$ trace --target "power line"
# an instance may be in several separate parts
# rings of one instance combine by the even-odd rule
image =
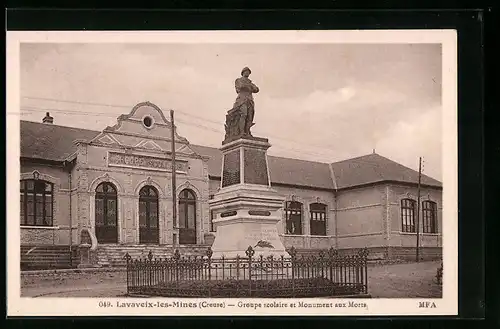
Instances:
[[[86,116],[90,115],[106,117],[112,118],[116,118],[116,114],[99,112],[79,112],[74,111],[58,109],[46,109],[35,107],[30,106],[26,106],[21,109],[23,111],[30,111],[34,113],[36,112],[47,111],[72,115]],[[294,152],[298,154],[304,154],[318,157],[325,158],[325,153],[318,153],[313,151],[300,149],[284,146],[280,142],[275,144],[282,149]],[[176,121],[185,125],[192,126],[209,131],[220,134],[226,134],[221,130],[195,123],[177,119]],[[21,114],[27,114],[22,112],[21,112]]]
[[[99,106],[113,107],[122,108],[130,108],[129,106],[123,105],[118,105],[102,103],[84,102],[79,101],[63,100],[51,98],[36,97],[28,96],[22,96],[21,98],[37,100],[43,100],[56,102],[65,103],[80,104],[84,105]]]
[[[119,105],[104,103],[86,102],[76,101],[64,100],[60,100],[52,98],[33,97],[29,96],[23,96],[22,98],[38,100],[44,100],[48,101],[64,103],[77,104],[83,105],[98,106],[112,107],[119,108],[125,108],[129,109],[133,107],[124,105]],[[203,117],[197,116],[178,110],[176,110],[177,113],[181,113],[188,116],[194,117],[199,119],[217,124],[221,124],[220,123]],[[91,113],[95,113],[97,112],[93,112]]]
[[[21,109],[21,114],[23,111],[27,111],[35,113],[38,112],[52,112],[70,115],[86,116],[90,115],[95,116],[102,116],[106,117],[115,118],[117,117],[117,115],[112,113],[96,112],[78,111],[73,111],[57,109],[50,108],[50,109],[46,108],[42,108],[29,106],[23,106]]]
[[[49,98],[28,96],[22,96],[22,98],[36,100],[42,100],[56,102],[64,103],[85,105],[96,106],[102,106],[120,108],[125,108],[130,109],[132,106],[111,104],[105,103],[87,102],[67,100],[62,100],[53,98]],[[306,144],[296,140],[291,139],[265,133],[268,137],[282,140],[309,147],[314,147],[320,149],[328,149],[328,147],[321,145],[310,144]],[[190,117],[202,120],[206,123],[208,122],[217,125],[221,125],[221,123],[207,118],[195,115],[185,112],[181,110],[176,110],[176,112],[184,115]],[[100,112],[83,112],[86,114],[92,115],[96,115]],[[51,110],[57,113],[74,114],[67,112],[59,112],[56,110]]]
[[[280,147],[281,149],[285,149],[291,151],[301,154],[306,154],[310,155],[319,156],[325,158],[325,154],[322,154],[310,151],[306,151],[294,148],[283,146],[283,144],[277,143],[276,145]],[[195,126],[202,129],[208,130],[221,134],[226,134],[223,131],[204,126],[191,123],[188,123],[178,119],[175,121],[188,125]]]

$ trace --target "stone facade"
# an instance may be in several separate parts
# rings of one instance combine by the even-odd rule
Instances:
[[[65,166],[37,160],[21,160],[21,179],[32,179],[35,174],[41,179],[53,183],[53,223],[52,227],[38,226],[21,226],[21,244],[26,245],[67,245],[71,242],[74,246],[86,241],[80,241],[83,232],[89,232],[95,242],[96,188],[103,182],[110,182],[117,190],[117,245],[139,245],[139,191],[145,186],[152,186],[158,193],[158,211],[159,245],[179,246],[179,228],[173,222],[171,143],[172,126],[154,104],[140,103],[130,113],[119,117],[117,125],[105,129],[91,140],[78,140],[74,142],[76,152],[67,158]],[[417,199],[417,185],[383,181],[364,186],[337,189],[318,188],[272,182],[271,176],[271,186],[284,201],[297,201],[302,203],[302,235],[286,234],[284,204],[278,213],[282,220],[277,225],[278,233],[285,247],[307,250],[323,249],[333,247],[347,251],[358,248],[369,247],[380,257],[405,257],[413,253],[416,243],[416,233],[401,232],[401,200],[406,198]],[[211,229],[210,197],[216,194],[221,186],[220,177],[209,176],[208,158],[195,152],[185,138],[174,134],[176,141],[176,198],[186,188],[195,195],[196,223],[196,245],[212,245],[215,233]],[[422,255],[439,255],[442,244],[442,188],[425,186],[421,190],[421,201],[431,200],[437,204],[437,233],[422,233],[422,220],[420,245],[425,249]],[[311,235],[310,224],[310,206],[313,202],[326,205],[326,235]],[[151,118],[151,126],[144,126],[145,117]],[[179,206],[177,216],[179,220]]]
[[[284,186],[272,186],[287,201],[295,200],[303,203],[302,235],[285,235],[285,217],[283,209],[279,210],[282,220],[278,225],[278,231],[286,248],[293,246],[298,249],[322,249],[332,247],[343,249],[370,247],[375,251],[380,249],[378,254],[404,257],[414,255],[417,234],[401,232],[401,199],[410,197],[417,200],[417,188],[394,184],[381,184],[338,192]],[[108,173],[105,167],[95,166],[86,170],[81,166],[75,169],[72,177],[74,188],[70,194],[68,174],[59,169],[30,164],[22,167],[22,177],[31,177],[34,169],[54,178],[47,178],[55,183],[54,227],[47,228],[23,227],[21,231],[21,240],[23,244],[68,244],[69,228],[69,195],[72,199],[73,233],[73,243],[78,245],[78,232],[83,228],[93,229],[94,218],[95,189],[98,184],[105,181],[111,182],[118,188],[120,235],[119,244],[133,245],[138,244],[138,192],[144,185],[152,185],[159,191],[160,205],[160,244],[172,245],[174,233],[179,234],[172,226],[172,209],[171,173],[153,173],[145,170],[115,168]],[[210,221],[209,196],[216,193],[220,185],[220,180],[214,179],[208,180],[206,169],[201,163],[201,177],[181,176],[177,178],[177,190],[179,194],[185,187],[195,192],[197,200],[197,244],[212,244],[214,233],[210,231]],[[421,239],[420,245],[427,250],[429,254],[439,254],[442,243],[442,199],[440,190],[432,188],[421,188],[421,201],[430,200],[437,203],[438,229],[437,233],[422,233],[422,221],[420,233]],[[317,202],[327,204],[326,236],[314,236],[310,234],[309,204]]]
[[[333,247],[347,250],[368,247],[374,250],[373,258],[402,257],[414,257],[416,245],[416,233],[401,232],[401,198],[411,198],[417,201],[417,186],[381,183],[365,187],[355,188],[337,192],[279,185],[272,185],[286,201],[297,201],[303,203],[302,229],[303,235],[291,235],[285,234],[285,215],[282,207],[281,212],[282,220],[278,225],[278,230],[285,246],[289,248],[293,246],[298,249],[323,249]],[[422,255],[433,258],[439,256],[442,245],[442,191],[438,188],[421,188],[421,202],[428,200],[437,202],[437,233],[423,233],[423,222],[420,220],[420,247],[428,248],[427,252],[423,251]],[[326,236],[315,236],[310,234],[310,224],[309,205],[316,202],[327,204],[327,213]],[[218,190],[220,180],[210,180],[210,194],[214,194]],[[420,218],[422,219],[422,209],[420,209]]]

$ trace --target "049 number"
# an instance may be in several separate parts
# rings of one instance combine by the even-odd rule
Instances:
[[[111,307],[111,302],[107,301],[99,301],[99,307]]]

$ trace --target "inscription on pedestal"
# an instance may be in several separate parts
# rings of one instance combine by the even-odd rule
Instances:
[[[224,165],[223,170],[222,187],[238,184],[240,183],[240,150],[236,150],[231,152],[224,155]]]
[[[271,242],[276,239],[277,235],[277,231],[276,227],[271,229],[258,229],[248,232],[247,237],[251,239],[252,240],[258,241],[263,240],[261,241]]]
[[[251,184],[268,185],[268,176],[266,158],[266,153],[263,151],[251,149],[244,149],[244,182]]]
[[[233,216],[234,216],[238,213],[235,211],[231,211],[227,212],[221,213],[220,217],[223,218]]]
[[[249,215],[258,216],[270,216],[271,214],[271,212],[269,211],[253,210],[250,210],[248,211]]]

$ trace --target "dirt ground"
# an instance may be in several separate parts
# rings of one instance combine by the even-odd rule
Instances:
[[[441,264],[440,260],[431,262],[411,263],[387,265],[378,265],[368,268],[368,274],[369,280],[368,285],[369,293],[374,298],[442,298],[442,286],[437,284],[436,277],[437,270]]]
[[[123,297],[126,293],[126,273],[122,271],[115,272],[92,272],[70,273],[48,273],[41,276],[21,276],[21,297]],[[369,287],[369,294],[374,298],[440,298],[442,294],[441,286],[436,283],[435,274],[441,262],[429,262],[383,265],[372,265],[368,266]]]

